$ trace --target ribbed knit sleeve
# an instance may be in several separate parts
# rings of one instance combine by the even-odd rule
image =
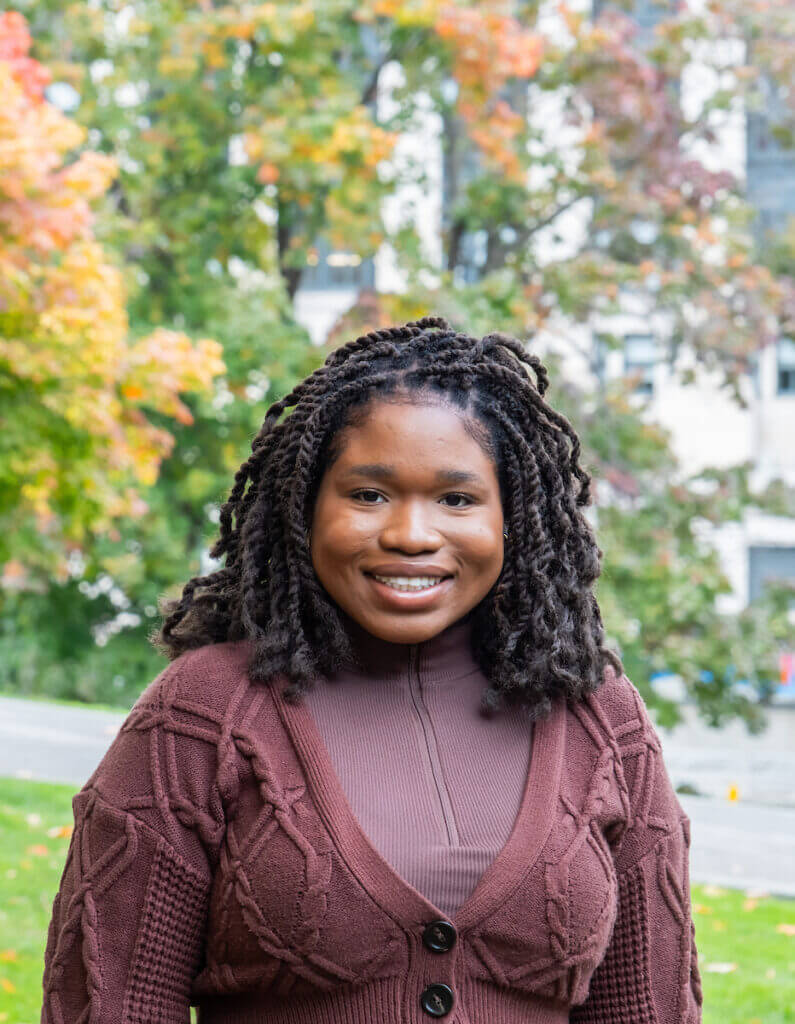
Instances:
[[[701,1020],[701,988],[690,903],[689,868],[690,823],[677,799],[664,766],[660,744],[639,694],[624,676],[625,694],[630,693],[630,713],[614,732],[613,743],[618,754],[619,774],[627,802],[627,825],[613,853],[618,880],[618,913],[606,955],[592,976],[587,1001],[571,1009],[570,1024],[698,1024]]]
[[[180,675],[189,666],[190,656],[185,654],[170,665],[142,694],[98,768],[73,800],[74,829],[48,931],[43,982],[42,1024],[188,1024],[190,985],[201,965],[214,858],[223,832],[223,816],[216,786],[216,743],[213,729],[193,715],[179,711],[173,699]]]

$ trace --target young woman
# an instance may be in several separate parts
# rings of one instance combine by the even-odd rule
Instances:
[[[195,1003],[201,1024],[401,1024],[441,1017],[457,1024],[696,1024],[701,1002],[688,887],[688,822],[671,788],[644,704],[604,641],[593,588],[601,554],[581,509],[589,502],[589,477],[579,464],[580,445],[571,425],[544,400],[549,376],[539,359],[505,334],[469,338],[436,316],[356,338],[269,410],[222,511],[214,556],[226,558],[222,569],[187,583],[180,599],[169,604],[157,641],[172,660],[140,697],[105,758],[74,799],[75,829],[48,935],[42,1021],[48,1024],[185,1024]]]

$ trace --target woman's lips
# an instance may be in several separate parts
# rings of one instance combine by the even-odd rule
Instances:
[[[398,590],[386,583],[379,581],[370,573],[363,574],[369,581],[378,597],[379,604],[397,610],[415,610],[422,609],[432,604],[450,589],[453,582],[453,577],[449,576],[430,586],[414,591]]]

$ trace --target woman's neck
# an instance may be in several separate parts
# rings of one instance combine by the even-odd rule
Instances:
[[[407,675],[413,672],[428,680],[457,677],[478,669],[473,657],[471,644],[473,613],[469,613],[432,637],[414,644],[398,643],[385,640],[370,633],[343,612],[343,623],[350,640],[355,661],[345,666],[344,672],[392,678]]]

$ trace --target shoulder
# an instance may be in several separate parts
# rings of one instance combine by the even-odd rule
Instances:
[[[606,741],[616,745],[621,750],[626,750],[638,743],[645,744],[656,750],[660,749],[659,740],[642,696],[626,674],[617,672],[611,665],[606,665],[602,685],[595,691],[587,696],[584,702],[598,723]]]
[[[251,685],[248,674],[248,666],[251,654],[251,645],[248,640],[207,645],[186,651],[168,664],[149,684],[137,700],[131,712],[131,716],[157,710],[180,709],[187,713],[194,712],[205,718],[221,720],[225,716],[231,703],[242,697]]]
[[[623,759],[623,754],[635,749],[639,743],[659,752],[660,744],[644,702],[638,690],[624,673],[618,673],[610,664],[604,670],[602,683],[597,689],[581,699],[567,703],[567,711],[573,727],[576,721],[575,735],[581,738],[583,743],[599,752],[610,750],[619,762]]]
[[[105,800],[121,807],[143,807],[153,792],[181,793],[188,783],[192,791],[204,793],[199,802],[209,808],[213,789],[218,786],[223,794],[232,792],[236,783],[236,755],[234,743],[228,742],[234,723],[239,719],[252,688],[248,676],[249,642],[237,642],[205,646],[185,652],[168,664],[148,685],[135,703],[110,747],[85,786],[96,789]]]

